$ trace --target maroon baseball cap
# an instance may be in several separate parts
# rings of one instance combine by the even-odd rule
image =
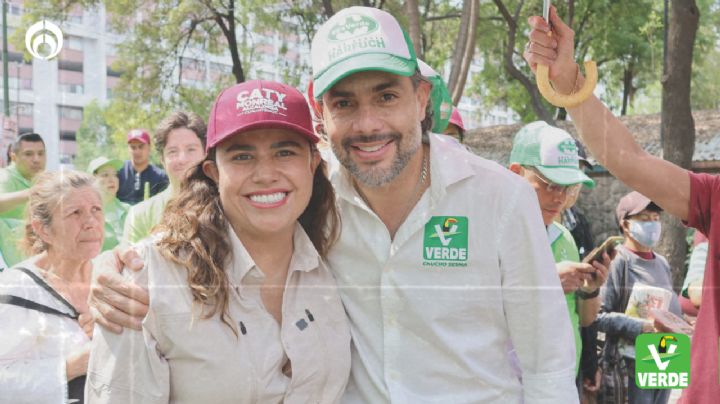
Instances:
[[[463,121],[461,116],[457,107],[453,107],[450,119],[449,118],[449,123],[452,124],[456,125],[456,126],[464,131],[465,129]]]
[[[151,144],[150,135],[146,130],[142,129],[133,129],[127,133],[127,143],[131,142],[136,141],[147,144]]]
[[[302,135],[312,142],[317,144],[319,137],[314,134],[309,106],[302,94],[295,88],[277,82],[261,80],[253,80],[237,84],[222,91],[215,101],[209,117],[206,150],[208,151],[227,138],[242,132],[256,129],[273,128],[287,129]]]
[[[636,191],[632,191],[621,198],[616,209],[616,218],[619,226],[621,225],[623,220],[628,217],[639,213],[646,209],[661,211],[662,209],[648,198]]]

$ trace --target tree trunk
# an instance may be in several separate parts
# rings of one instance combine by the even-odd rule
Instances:
[[[663,78],[661,133],[663,158],[684,168],[690,169],[694,151],[695,131],[690,102],[692,64],[694,43],[699,20],[699,11],[694,0],[671,0],[666,61],[667,71]],[[663,222],[663,237],[658,249],[668,260],[672,271],[676,290],[682,284],[684,265],[687,252],[686,231],[677,219],[664,215]]]
[[[325,16],[328,19],[334,15],[334,10],[332,6],[331,0],[322,0],[323,8]]]
[[[452,62],[450,74],[448,80],[448,88],[451,95],[453,94],[458,82],[460,71],[460,66],[463,59],[464,45],[467,41],[469,35],[469,31],[471,23],[470,18],[470,12],[472,8],[474,0],[463,0],[463,9],[455,47],[452,54]]]
[[[468,34],[462,50],[461,60],[456,78],[456,82],[454,87],[451,87],[451,96],[453,104],[457,105],[462,97],[467,80],[470,66],[473,60],[477,35],[477,30],[479,19],[479,0],[470,0],[471,7],[470,14],[470,25],[468,29]]]
[[[623,84],[623,94],[622,107],[620,115],[624,117],[627,113],[628,104],[631,98],[632,88],[633,70],[632,66],[628,66],[624,69]]]
[[[505,20],[508,27],[508,40],[504,54],[504,66],[509,75],[520,82],[525,88],[531,96],[531,102],[533,109],[540,119],[551,125],[556,125],[550,112],[542,102],[542,97],[535,83],[521,72],[514,64],[513,56],[515,51],[515,47],[517,31],[517,17],[522,6],[522,3],[518,6],[516,16],[512,16],[505,5],[501,0],[493,0]]]
[[[232,72],[237,83],[241,83],[245,81],[244,73],[238,49],[238,45],[236,33],[235,18],[235,0],[230,0],[229,2],[227,14],[222,14],[215,10],[215,19],[228,42],[228,46],[232,62]]]
[[[418,2],[417,0],[406,0],[405,5],[405,10],[408,16],[409,34],[411,40],[417,57],[424,60],[422,45],[422,33],[420,23],[420,16]]]

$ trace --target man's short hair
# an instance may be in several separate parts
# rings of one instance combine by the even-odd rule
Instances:
[[[12,144],[12,152],[15,153],[19,152],[21,142],[40,142],[45,146],[44,140],[42,138],[39,134],[32,132],[27,132],[19,135]]]
[[[425,117],[421,123],[421,129],[423,137],[427,137],[429,133],[433,127],[434,123],[434,112],[432,102],[432,98],[428,97],[425,113]],[[425,81],[432,86],[432,85],[427,78],[425,78],[419,70],[416,70],[414,74],[410,76],[411,81],[415,90],[419,87],[421,81]]]
[[[155,132],[154,139],[156,149],[161,157],[166,144],[169,133],[173,130],[181,128],[187,128],[194,132],[200,140],[204,151],[206,143],[206,132],[207,128],[203,119],[198,115],[192,112],[176,111],[161,121]]]

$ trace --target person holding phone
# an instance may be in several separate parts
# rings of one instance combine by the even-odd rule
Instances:
[[[594,182],[579,168],[579,157],[576,143],[567,132],[541,121],[537,121],[524,126],[515,136],[511,153],[509,169],[527,180],[535,190],[563,289],[566,299],[575,338],[576,358],[576,373],[579,366],[582,348],[580,333],[580,326],[589,326],[596,318],[600,304],[598,297],[600,288],[607,278],[609,258],[589,263],[581,263],[577,246],[569,230],[554,220],[566,204],[568,199],[575,196],[583,185],[594,186]]]

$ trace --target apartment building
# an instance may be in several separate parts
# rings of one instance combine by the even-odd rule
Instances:
[[[14,126],[17,133],[34,131],[42,135],[46,141],[48,156],[48,169],[54,169],[63,164],[71,164],[76,153],[76,133],[82,122],[84,106],[95,100],[103,104],[112,98],[113,92],[120,80],[120,73],[111,69],[116,57],[116,46],[123,39],[121,33],[113,32],[103,6],[92,9],[73,9],[66,19],[58,24],[64,35],[63,49],[57,57],[48,61],[35,58],[29,61],[23,60],[23,52],[10,44],[8,61],[10,110],[11,122],[4,122],[4,126]],[[245,66],[247,77],[286,81],[288,75],[299,78],[295,84],[301,86],[309,81],[309,69],[295,66],[309,66],[309,44],[294,34],[243,32],[241,38],[249,44],[250,54],[245,56],[252,62]],[[173,73],[185,87],[211,88],[221,76],[232,77],[232,67],[229,55],[213,55],[201,49],[187,48]],[[19,27],[23,9],[23,0],[9,0],[8,23],[9,37]],[[5,147],[12,138],[0,138],[4,141],[0,146]],[[288,22],[288,32],[292,32],[292,22]]]

